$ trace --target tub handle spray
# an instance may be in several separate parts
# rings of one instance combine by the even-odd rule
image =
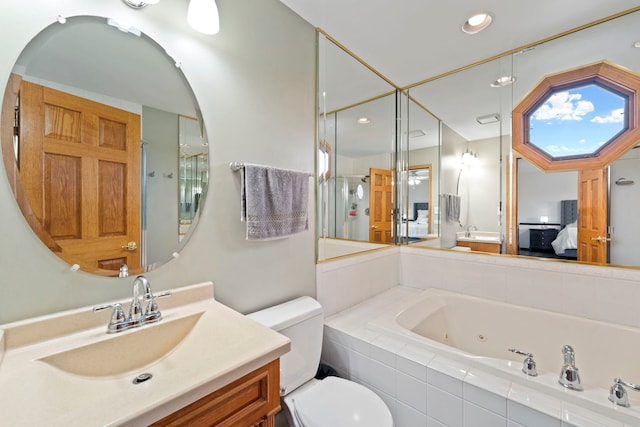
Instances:
[[[533,358],[533,354],[515,349],[508,349],[508,351],[521,355],[525,356],[523,363],[522,372],[530,376],[536,376],[538,375],[536,367],[536,363]]]

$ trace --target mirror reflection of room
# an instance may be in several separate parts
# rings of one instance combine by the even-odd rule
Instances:
[[[13,70],[12,78],[16,83],[8,86],[5,97],[14,97],[15,102],[5,100],[5,105],[15,104],[16,132],[12,142],[13,162],[5,155],[5,164],[10,174],[15,172],[14,192],[25,217],[40,239],[55,253],[69,264],[102,276],[116,276],[149,271],[172,259],[185,243],[205,192],[208,179],[208,147],[191,89],[173,60],[152,40],[137,31],[123,31],[113,19],[80,16],[67,19],[64,25],[56,22],[45,29],[24,49]],[[14,115],[13,111],[4,111],[3,121]],[[34,165],[41,162],[45,165],[44,173]]]

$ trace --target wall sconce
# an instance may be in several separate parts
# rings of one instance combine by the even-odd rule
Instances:
[[[478,161],[478,159],[477,155],[473,152],[467,149],[463,152],[462,157],[462,165],[465,166],[471,166],[475,165]]]
[[[187,15],[187,22],[193,29],[201,33],[209,35],[213,35],[219,33],[219,14],[215,0],[190,0]],[[125,4],[134,9],[141,9],[150,4],[156,4],[161,0],[147,0],[143,1],[131,0],[122,0]]]

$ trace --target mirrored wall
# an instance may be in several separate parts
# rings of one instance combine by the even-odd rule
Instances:
[[[511,111],[544,77],[604,60],[640,73],[639,11],[630,11],[561,37],[550,34],[546,41],[402,88],[396,88],[324,36],[320,35],[320,119],[319,140],[330,143],[332,160],[331,177],[320,182],[318,204],[321,221],[319,231],[320,241],[337,240],[345,247],[344,251],[319,251],[319,260],[376,247],[365,230],[373,225],[365,221],[356,226],[370,206],[365,185],[371,176],[370,168],[383,167],[392,171],[392,243],[579,261],[579,257],[557,254],[547,237],[555,239],[566,225],[561,219],[563,202],[578,199],[576,172],[542,172],[512,150]],[[630,149],[607,167],[608,264],[640,265],[640,256],[631,246],[640,234],[631,217],[640,204],[640,170],[638,150]],[[379,119],[387,126],[378,134],[372,125],[357,125],[357,119],[373,115],[365,111],[368,106],[378,108],[390,117]],[[345,133],[349,126],[373,131],[352,139],[362,150],[358,156],[347,144]],[[385,152],[364,153],[376,140],[386,143]],[[360,70],[361,74],[354,78],[346,65]],[[577,103],[567,102],[564,108],[575,108]],[[364,82],[377,82],[379,86],[369,85]],[[607,112],[596,112],[603,118]],[[596,120],[586,116],[582,120]]]

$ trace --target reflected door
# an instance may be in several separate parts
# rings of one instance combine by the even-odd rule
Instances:
[[[70,264],[79,264],[82,270],[105,275],[117,275],[121,264],[128,264],[131,273],[140,269],[140,259],[138,247],[140,232],[140,116],[131,113],[28,82],[23,81],[20,86],[20,129],[19,160],[20,178],[34,214],[43,225],[43,229],[60,247],[59,256]]]
[[[390,170],[386,170],[370,168],[370,187],[369,191],[370,199],[369,232],[369,241],[377,243],[392,243],[392,212],[393,208],[392,195],[392,175]]]
[[[597,263],[608,263],[608,240],[607,227],[608,223],[607,212],[607,167],[602,169],[580,170],[578,174],[578,260]]]

